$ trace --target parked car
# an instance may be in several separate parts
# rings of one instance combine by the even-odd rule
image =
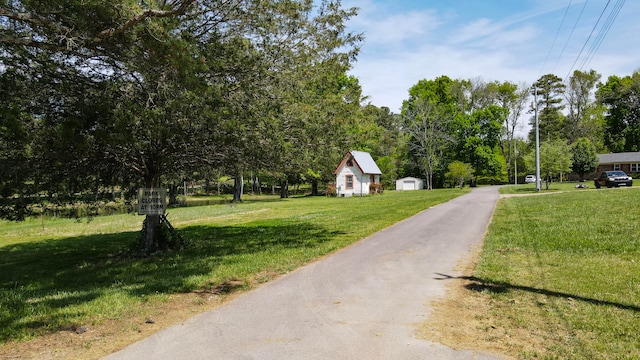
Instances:
[[[525,183],[534,183],[536,182],[536,178],[535,175],[527,175],[525,178]]]
[[[600,188],[602,186],[610,187],[627,186],[632,186],[633,179],[622,171],[603,171],[598,177],[594,179],[594,184],[596,188]]]

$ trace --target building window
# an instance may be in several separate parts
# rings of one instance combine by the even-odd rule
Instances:
[[[353,189],[353,184],[354,186],[353,179],[353,175],[346,175],[345,177],[346,189]]]
[[[347,164],[345,164],[349,167],[353,166],[353,161],[354,160],[351,159],[347,160]]]
[[[630,163],[630,172],[635,173],[640,172],[640,164],[636,163],[632,163],[631,165]]]
[[[621,170],[621,168],[620,164],[614,164],[614,168],[613,170],[617,171]]]

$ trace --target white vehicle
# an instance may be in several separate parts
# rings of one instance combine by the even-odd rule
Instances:
[[[536,178],[535,175],[527,175],[525,178],[525,183],[534,183],[536,182]]]

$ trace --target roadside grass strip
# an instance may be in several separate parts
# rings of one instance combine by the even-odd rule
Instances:
[[[507,342],[515,357],[527,359],[640,359],[640,225],[639,218],[640,188],[574,191],[546,196],[517,197],[500,200],[486,237],[481,259],[472,277],[475,284],[469,287],[487,296],[491,304],[488,321],[507,335],[489,340]],[[507,336],[519,333],[527,336]]]

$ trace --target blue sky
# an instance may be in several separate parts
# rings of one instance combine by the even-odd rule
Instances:
[[[625,76],[640,68],[640,2],[632,0],[397,0],[343,0],[343,7],[360,7],[359,14],[348,22],[348,31],[364,34],[366,38],[357,61],[349,73],[359,78],[365,96],[369,96],[369,102],[377,106],[385,106],[398,113],[403,101],[408,98],[408,89],[422,79],[434,79],[442,74],[454,79],[481,79],[485,81],[508,81],[530,85],[544,74],[552,73],[564,79],[575,69],[586,71],[593,69],[602,75],[603,82],[611,75]],[[621,9],[613,22],[610,14],[621,4]],[[610,23],[608,33],[603,30]]]

